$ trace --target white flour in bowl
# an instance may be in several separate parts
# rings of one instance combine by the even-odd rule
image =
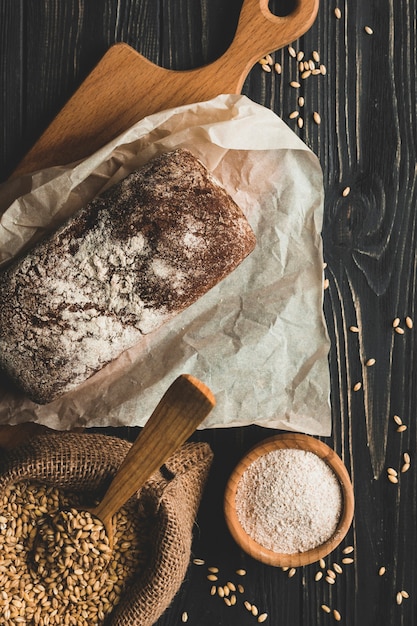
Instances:
[[[246,533],[262,546],[275,552],[288,554],[307,551],[321,545],[334,534],[340,518],[342,507],[342,494],[340,484],[336,476],[329,466],[318,456],[312,452],[296,449],[278,449],[261,456],[249,465],[239,481],[236,494],[236,510],[239,521]]]

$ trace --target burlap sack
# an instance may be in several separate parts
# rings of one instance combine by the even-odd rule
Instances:
[[[155,517],[153,532],[150,564],[146,571],[129,589],[105,623],[111,626],[152,626],[167,608],[180,587],[185,575],[190,557],[193,525],[213,456],[210,447],[204,443],[187,443],[172,456],[161,471],[155,473],[142,490],[140,498],[145,498]],[[6,487],[19,481],[34,480],[71,490],[75,489],[102,495],[130,447],[130,443],[116,438],[97,434],[60,433],[40,436],[29,443],[5,453],[0,460],[0,501]]]

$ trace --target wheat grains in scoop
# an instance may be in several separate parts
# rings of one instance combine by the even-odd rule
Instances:
[[[38,526],[36,539],[31,556],[31,569],[36,578],[44,582],[52,582],[74,595],[76,601],[80,599],[81,595],[76,595],[75,589],[89,584],[94,585],[108,565],[112,556],[112,548],[104,526],[100,520],[94,517],[87,511],[72,509],[60,511],[53,516],[46,516]]]
[[[342,509],[342,496],[339,481],[329,466],[313,452],[295,449],[277,449],[260,457],[250,464],[240,479],[236,493],[236,509],[239,520],[246,533],[262,546],[277,553],[290,554],[311,550],[323,544],[334,534],[340,518]]]

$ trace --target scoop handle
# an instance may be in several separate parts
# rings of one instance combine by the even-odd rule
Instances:
[[[215,399],[209,388],[203,383],[191,375],[185,374],[178,377],[167,390],[133,444],[112,481],[103,499],[92,512],[106,524],[110,522],[114,514],[126,503],[128,499],[138,491],[154,472],[158,470],[170,456],[174,452],[185,442],[209,413],[215,405]]]

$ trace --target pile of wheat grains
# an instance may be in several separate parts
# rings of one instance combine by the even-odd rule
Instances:
[[[70,508],[79,505],[79,496],[53,487],[31,482],[20,482],[10,487],[0,500],[0,605],[1,625],[14,626],[20,624],[42,626],[62,625],[91,626],[102,624],[118,603],[131,582],[145,568],[149,555],[150,521],[134,501],[130,501],[116,514],[113,551],[109,549],[107,537],[101,523],[87,514]],[[67,513],[61,514],[61,519],[54,518],[53,527],[50,521],[59,511],[67,509]]]

